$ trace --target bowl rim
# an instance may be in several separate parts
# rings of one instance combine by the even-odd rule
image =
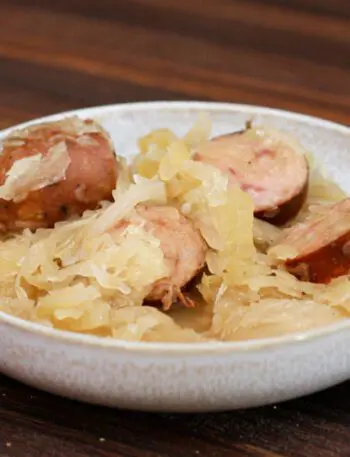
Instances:
[[[4,312],[0,310],[0,323],[14,328],[19,331],[43,337],[48,337],[58,342],[118,350],[165,355],[169,354],[194,355],[206,355],[212,353],[243,352],[288,345],[323,338],[350,328],[350,319],[345,319],[332,324],[305,331],[274,337],[233,341],[213,341],[186,343],[152,342],[127,341],[109,337],[102,337],[56,329],[40,324],[22,319]],[[302,122],[314,126],[331,129],[350,136],[350,127],[328,120],[312,116],[285,110],[256,105],[199,101],[150,101],[144,102],[120,103],[90,107],[66,111],[38,118],[12,126],[0,131],[0,140],[10,132],[14,130],[24,128],[37,123],[53,121],[74,115],[85,117],[105,115],[111,112],[124,112],[170,110],[186,111],[191,110],[195,111],[208,110],[212,112],[228,112],[252,115],[270,115]]]

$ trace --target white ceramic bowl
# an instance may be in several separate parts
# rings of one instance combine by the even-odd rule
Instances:
[[[293,398],[331,386],[350,377],[350,319],[328,327],[295,335],[268,339],[228,343],[215,342],[199,344],[137,343],[106,339],[54,330],[13,317],[0,312],[0,371],[25,383],[47,391],[87,402],[139,410],[192,412],[236,409],[268,404]],[[136,138],[152,129],[165,126],[183,134],[195,120],[199,112],[204,111],[211,115],[214,125],[214,133],[219,134],[241,128],[246,120],[252,117],[257,121],[290,131],[326,165],[330,175],[350,193],[350,181],[347,176],[350,169],[350,129],[333,123],[301,115],[265,108],[228,104],[185,102],[155,102],[109,106],[75,111],[80,117],[94,117],[109,131],[119,152],[124,155],[136,153]],[[72,113],[65,113],[45,118],[45,121],[57,119]]]

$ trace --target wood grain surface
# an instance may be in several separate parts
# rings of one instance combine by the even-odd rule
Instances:
[[[68,109],[111,103],[142,100],[189,99],[227,101],[273,106],[316,115],[350,125],[350,0],[0,0],[0,128],[36,117]],[[0,377],[0,457],[226,457],[230,456],[269,457],[350,457],[350,384],[344,384],[313,396],[274,406],[241,412],[201,415],[157,415],[125,412],[79,404],[36,391],[4,377]]]

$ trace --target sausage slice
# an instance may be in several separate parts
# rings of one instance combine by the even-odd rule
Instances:
[[[296,276],[303,280],[307,280],[316,283],[329,283],[333,278],[344,275],[349,273],[350,269],[350,197],[340,202],[328,206],[321,212],[313,216],[304,222],[296,225],[286,231],[285,236],[277,242],[280,245],[284,245],[292,247],[296,254],[286,260],[285,263],[288,270]]]
[[[169,268],[170,273],[168,277],[158,280],[153,286],[151,291],[145,301],[156,302],[161,300],[164,310],[168,310],[179,299],[184,305],[190,307],[194,305],[188,297],[183,294],[182,290],[204,267],[207,248],[206,244],[198,231],[193,227],[192,223],[181,214],[176,208],[169,206],[139,205],[136,209],[137,215],[141,218],[144,223],[144,228],[160,240],[160,246],[163,251],[165,261]],[[121,226],[133,222],[131,221],[122,221]]]
[[[232,184],[238,185],[252,196],[255,206],[255,216],[277,225],[283,224],[296,215],[301,208],[306,198],[308,185],[308,165],[306,157],[299,145],[294,144],[291,139],[278,132],[249,128],[244,131],[221,136],[214,138],[195,153],[193,159],[212,165],[227,173]]]
[[[2,143],[2,152],[0,156],[0,228],[5,231],[27,228],[52,227],[55,222],[65,219],[72,215],[80,215],[85,209],[94,209],[100,201],[112,199],[112,191],[115,187],[118,171],[118,163],[110,140],[107,134],[96,122],[73,117],[57,122],[36,125],[19,131],[12,132]]]

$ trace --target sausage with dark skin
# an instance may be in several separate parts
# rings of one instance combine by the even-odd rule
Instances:
[[[0,198],[0,228],[5,232],[27,228],[34,229],[41,227],[52,227],[56,221],[64,220],[73,215],[81,215],[85,209],[95,209],[101,201],[112,199],[112,192],[115,187],[118,174],[118,164],[113,147],[107,133],[96,123],[90,120],[83,121],[77,118],[68,118],[61,121],[36,125],[10,134],[2,143],[2,152],[0,156],[0,186],[4,185],[14,164],[20,160],[35,156],[43,159],[48,157],[55,147],[64,147],[68,155],[69,164],[62,179],[37,189],[29,190],[23,198]]]
[[[276,225],[281,225],[296,216],[305,202],[308,188],[308,165],[305,155],[298,150],[281,135],[276,137],[268,131],[249,128],[244,131],[216,137],[206,144],[202,146],[200,150],[195,153],[193,159],[216,167],[228,175],[231,185],[237,185],[252,196],[255,206],[255,216]]]
[[[278,240],[278,244],[292,247],[296,253],[285,261],[286,268],[298,278],[312,282],[327,284],[334,278],[348,274],[350,270],[350,197],[342,201],[324,208],[323,210],[301,223],[297,224],[289,229],[285,230],[285,234],[282,238]]]

